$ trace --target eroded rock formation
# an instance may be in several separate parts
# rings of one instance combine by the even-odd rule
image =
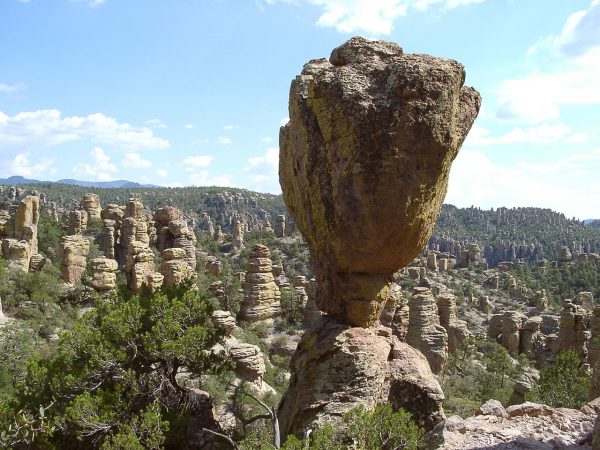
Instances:
[[[448,356],[448,335],[445,328],[440,324],[436,302],[431,292],[428,288],[418,287],[414,289],[413,294],[409,300],[409,323],[406,338],[406,342],[423,353],[429,362],[431,368],[434,373],[439,373],[442,369]]]
[[[85,270],[87,261],[87,257],[90,247],[89,241],[81,235],[63,236],[60,241],[59,248],[59,258],[61,266],[61,279],[66,283],[74,284],[81,281],[81,278]]]
[[[373,329],[390,294],[392,274],[410,262],[427,243],[445,195],[450,167],[479,110],[480,96],[474,89],[463,87],[465,72],[459,63],[423,55],[405,55],[397,44],[353,38],[332,52],[330,59],[311,60],[292,84],[290,94],[290,120],[280,131],[280,181],[287,208],[311,250],[311,265],[316,278],[316,306],[327,314],[304,335],[292,359],[290,386],[280,405],[282,435],[293,433],[301,435],[309,428],[333,420],[359,403],[369,408],[388,400],[411,411],[420,422],[430,428],[443,417],[440,404],[443,394],[422,355],[392,335],[389,328]]]
[[[8,261],[9,267],[25,271],[31,270],[30,263],[32,256],[38,253],[38,245],[37,230],[39,218],[39,196],[28,195],[21,200],[18,205],[12,206],[8,212],[4,212],[0,217],[0,239],[2,239],[2,252],[4,259]]]
[[[281,294],[274,280],[272,269],[271,255],[269,249],[265,246],[257,243],[252,249],[248,258],[247,269],[243,286],[244,296],[240,305],[239,320],[250,322],[269,321],[273,319],[281,314]]]
[[[101,208],[99,196],[96,194],[90,193],[86,193],[83,198],[80,204],[80,208],[86,211],[89,220],[97,220],[101,219],[101,214],[102,208]]]
[[[162,284],[165,276],[155,271],[155,256],[152,250],[146,243],[138,241],[132,241],[129,245],[127,255],[127,261],[125,267],[125,273],[128,287],[135,292],[140,292],[143,285],[149,286],[152,290],[159,288]]]
[[[118,264],[116,260],[103,257],[91,259],[90,263],[92,275],[92,285],[99,293],[103,294],[115,289],[116,287],[116,273],[118,269]]]

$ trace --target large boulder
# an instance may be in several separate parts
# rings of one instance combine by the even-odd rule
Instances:
[[[465,76],[464,66],[455,61],[420,55],[404,54],[400,47],[391,42],[373,41],[355,37],[333,51],[330,58],[310,61],[292,83],[290,95],[290,121],[281,129],[279,175],[285,202],[300,231],[310,246],[313,269],[317,278],[317,306],[342,322],[360,326],[369,326],[379,318],[387,292],[390,275],[410,262],[426,244],[437,218],[446,192],[450,167],[479,110],[481,97],[473,88],[463,87]]]
[[[445,417],[441,407],[444,396],[439,384],[429,367],[428,362],[421,353],[394,337],[380,335],[376,330],[344,325],[330,318],[322,318],[318,323],[304,334],[290,363],[292,374],[289,389],[282,400],[279,411],[281,431],[284,436],[291,433],[301,436],[309,429],[314,429],[341,417],[344,413],[359,405],[371,409],[390,400],[394,409],[402,407],[408,410],[419,423],[429,429]]]

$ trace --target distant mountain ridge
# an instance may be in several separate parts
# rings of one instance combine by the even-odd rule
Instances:
[[[86,181],[71,179],[63,179],[55,181],[44,181],[33,179],[28,179],[21,176],[12,176],[4,179],[0,178],[0,184],[7,185],[20,185],[25,184],[29,185],[36,184],[45,184],[49,183],[54,184],[62,184],[86,187],[105,188],[158,188],[162,186],[150,184],[142,184],[125,180],[101,181]]]

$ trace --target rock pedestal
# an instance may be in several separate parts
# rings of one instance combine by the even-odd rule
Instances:
[[[233,230],[232,246],[233,250],[237,251],[241,250],[244,246],[245,224],[241,221],[237,220],[235,224]]]
[[[571,299],[564,299],[561,313],[559,333],[558,338],[560,351],[568,349],[575,349],[580,357],[584,359],[587,357],[586,340],[587,340],[586,329],[586,314],[582,307],[572,303]]]
[[[59,258],[61,266],[61,279],[66,283],[73,284],[81,281],[81,278],[85,270],[87,261],[87,257],[90,247],[89,241],[81,235],[73,235],[71,236],[65,236],[61,238],[59,246]]]
[[[270,258],[270,250],[265,246],[257,243],[252,249],[248,258],[247,269],[243,286],[244,296],[240,305],[239,320],[250,322],[269,321],[281,315],[280,292],[274,280],[272,272],[272,262]]]
[[[451,165],[479,110],[480,96],[474,89],[463,87],[465,72],[459,63],[423,55],[405,55],[396,44],[355,37],[333,51],[330,58],[310,61],[292,83],[289,104],[290,121],[281,129],[279,174],[283,195],[289,212],[311,250],[311,267],[316,279],[316,306],[328,315],[305,334],[292,359],[290,386],[280,405],[282,436],[292,432],[300,436],[306,429],[334,419],[358,404],[371,408],[390,399],[395,407],[403,406],[430,425],[441,419],[439,403],[442,395],[436,382],[423,386],[430,372],[419,353],[398,341],[393,345],[369,327],[377,322],[390,293],[394,273],[409,263],[427,243],[444,199]],[[398,366],[407,367],[409,361],[421,361],[422,369],[408,384],[403,375],[397,375]],[[411,409],[411,402],[416,399],[419,406]],[[438,324],[440,335],[446,331]],[[392,348],[402,350],[392,354]]]
[[[428,429],[444,418],[442,407],[444,395],[424,356],[413,348],[394,337],[379,336],[375,330],[348,326],[324,317],[304,334],[290,362],[292,373],[289,388],[279,405],[280,426],[284,436],[291,433],[302,437],[307,429],[315,429],[340,417],[346,412],[359,405],[371,410],[378,405],[390,401],[394,408],[402,407],[409,411],[417,422]]]

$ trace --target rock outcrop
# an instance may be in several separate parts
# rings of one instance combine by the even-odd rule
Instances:
[[[69,220],[68,233],[71,235],[80,234],[87,229],[88,218],[88,214],[86,210],[82,209],[75,209],[69,212]]]
[[[193,274],[188,264],[185,259],[186,253],[184,249],[180,248],[168,248],[163,250],[161,254],[162,260],[160,271],[164,278],[163,285],[166,286],[175,286],[180,284],[185,280],[191,278]]]
[[[580,410],[561,408],[552,408],[545,405],[527,402],[522,404],[496,409],[464,420],[457,416],[450,417],[438,425],[427,437],[428,443],[427,448],[441,450],[468,450],[483,449],[506,450],[534,449],[539,450],[570,449],[591,450],[591,435],[596,417],[594,410],[586,405]]]
[[[406,338],[406,342],[423,353],[427,359],[434,373],[439,373],[443,368],[448,356],[448,336],[445,328],[440,324],[436,302],[431,292],[428,288],[418,287],[413,290],[412,295],[408,302],[409,308],[409,323]]]
[[[61,279],[66,283],[72,284],[80,282],[86,267],[87,261],[87,257],[90,247],[89,241],[81,235],[76,235],[64,236],[60,239],[59,250],[59,257],[61,268]]]
[[[267,321],[271,321],[276,317],[281,316],[281,294],[274,280],[272,272],[272,264],[270,250],[265,246],[257,243],[252,249],[249,255],[247,265],[247,269],[243,286],[244,296],[240,304],[239,320],[250,322]]]
[[[308,428],[313,429],[340,417],[346,412],[360,404],[370,410],[381,403],[391,401],[394,408],[403,407],[408,410],[419,423],[429,429],[444,417],[441,407],[444,397],[438,382],[431,372],[427,361],[422,354],[393,336],[381,336],[368,329],[343,325],[333,319],[324,317],[304,334],[290,363],[292,374],[289,389],[282,400],[279,412],[282,431],[302,436]]]
[[[88,220],[100,220],[102,210],[99,197],[97,194],[90,193],[86,193],[83,198],[80,204],[80,208],[87,212]]]
[[[236,322],[235,317],[233,317],[230,311],[216,310],[212,314],[212,322],[215,327],[223,330],[228,337],[236,327]]]
[[[12,206],[7,213],[3,213],[0,217],[0,239],[2,239],[2,252],[4,259],[8,261],[9,267],[24,271],[30,271],[30,261],[33,255],[38,254],[38,244],[37,231],[39,219],[39,196],[28,195],[21,200],[17,206]]]
[[[105,294],[115,289],[116,287],[116,273],[118,269],[118,264],[116,260],[103,257],[91,259],[90,263],[92,276],[92,286],[101,294]]]
[[[285,237],[286,220],[285,215],[277,215],[274,230],[276,237],[281,238]]]
[[[155,271],[155,256],[152,250],[146,243],[138,241],[132,241],[129,245],[127,255],[127,259],[125,267],[125,275],[127,280],[127,284],[130,289],[137,293],[141,291],[143,285],[147,286],[152,290],[158,289],[163,283],[164,279],[163,275]]]
[[[430,428],[442,418],[441,405],[443,394],[422,355],[393,336],[389,328],[370,329],[379,319],[392,287],[392,274],[410,262],[427,243],[444,199],[450,167],[479,110],[480,96],[474,89],[463,87],[465,72],[459,63],[423,55],[405,55],[397,44],[353,38],[333,51],[330,58],[310,61],[292,84],[290,94],[290,120],[280,131],[280,182],[288,210],[311,251],[311,267],[316,278],[316,306],[327,315],[305,333],[292,359],[290,385],[279,406],[282,436],[292,433],[301,436],[308,429],[333,420],[359,403],[371,409],[386,400],[410,410],[418,421]]]
[[[575,349],[581,358],[586,359],[587,355],[586,343],[587,339],[586,328],[586,311],[580,306],[575,304],[569,299],[564,299],[561,312],[559,333],[558,337],[559,341],[559,351],[570,349]]]
[[[258,346],[246,343],[236,343],[229,350],[230,355],[235,365],[235,369],[236,373],[239,377],[256,385],[261,389],[263,382],[262,378],[266,371],[264,359],[259,347]]]

